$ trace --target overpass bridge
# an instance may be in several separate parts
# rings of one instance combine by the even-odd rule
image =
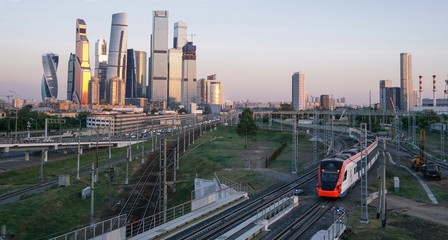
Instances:
[[[81,155],[83,148],[92,148],[96,147],[100,148],[109,147],[117,147],[119,148],[128,146],[140,142],[140,141],[133,140],[117,141],[118,140],[110,141],[79,141],[66,142],[30,143],[18,143],[0,144],[0,153],[17,152],[25,152],[25,161],[29,161],[31,151],[42,151],[42,157],[44,161],[48,161],[48,150],[64,150],[68,149],[79,148]]]

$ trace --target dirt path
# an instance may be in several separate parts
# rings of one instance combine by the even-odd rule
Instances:
[[[412,200],[405,198],[393,195],[387,195],[387,202],[388,212],[395,212],[400,214],[404,214],[415,217],[430,221],[448,226],[448,208],[443,206],[426,203],[416,202]]]

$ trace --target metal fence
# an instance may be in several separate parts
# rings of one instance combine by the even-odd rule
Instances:
[[[126,214],[124,214],[119,216],[96,223],[90,226],[87,226],[79,229],[54,238],[50,238],[50,240],[85,240],[94,238],[113,231],[121,228],[126,227]]]

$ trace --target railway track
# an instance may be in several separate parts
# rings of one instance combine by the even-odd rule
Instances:
[[[329,199],[323,199],[321,198],[301,215],[300,217],[296,219],[281,231],[274,236],[270,236],[269,239],[279,240],[288,239],[300,239],[304,238],[307,233],[311,230],[314,224],[315,224],[321,219],[330,211],[336,206],[339,200]]]
[[[21,196],[28,194],[34,194],[45,190],[50,187],[57,185],[59,180],[57,177],[42,183],[39,183],[26,187],[10,192],[0,195],[0,205],[7,203],[13,202],[19,200]],[[120,158],[115,158],[109,161],[99,163],[99,169],[105,168],[117,163],[124,161],[123,156],[118,157]],[[92,167],[88,166],[80,169],[80,174],[85,174],[91,172],[91,168]],[[71,179],[76,179],[76,172],[72,172],[70,175]]]
[[[301,186],[315,178],[317,169],[316,168],[305,173],[297,179],[269,193],[252,200],[240,204],[203,222],[201,222],[167,239],[214,239],[218,237],[234,227],[252,217],[254,213],[256,213],[258,209],[262,209],[276,201],[280,198],[291,192],[291,188]]]

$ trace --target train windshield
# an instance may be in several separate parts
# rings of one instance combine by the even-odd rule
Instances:
[[[344,161],[332,159],[327,159],[329,160],[324,160],[320,163],[321,175],[321,186],[322,190],[334,190],[334,189],[336,185],[343,162]]]
[[[337,181],[339,174],[339,172],[322,172],[322,181],[328,182],[327,181],[333,182]]]

